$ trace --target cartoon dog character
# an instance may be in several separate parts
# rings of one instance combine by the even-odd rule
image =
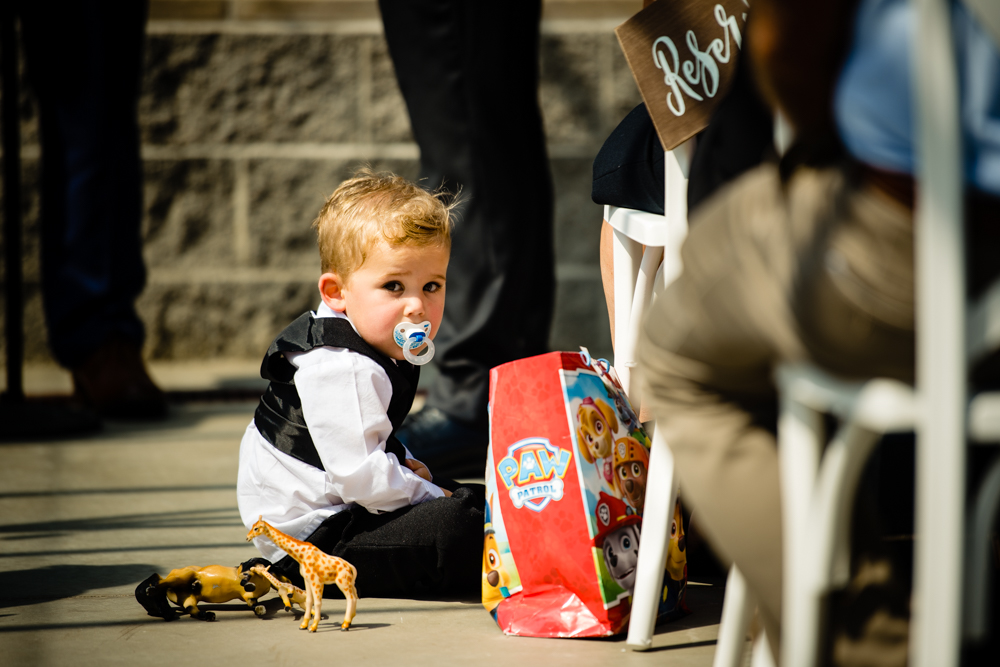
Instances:
[[[678,500],[675,506],[673,519],[671,523],[666,562],[666,576],[663,581],[665,590],[664,599],[668,606],[674,608],[683,603],[687,577],[686,550],[686,539],[680,501]]]
[[[599,459],[605,459],[613,454],[614,435],[618,428],[618,422],[615,412],[609,404],[599,399],[595,400],[590,397],[585,397],[577,410],[577,436],[580,447],[581,456],[589,463],[594,463]],[[609,484],[613,484],[613,473],[611,463],[606,461],[598,466],[603,477]]]
[[[631,594],[634,587],[639,548],[640,528],[640,517],[621,500],[601,491],[596,510],[598,532],[594,540],[594,546],[601,548],[608,571],[619,586]]]
[[[675,505],[673,520],[671,524],[666,566],[667,572],[672,579],[680,581],[686,577],[686,539],[679,499]]]
[[[503,565],[491,518],[491,502],[487,502],[485,513],[483,561],[482,592],[482,601],[485,608],[491,612],[497,607],[502,600],[509,596],[510,576]]]
[[[641,515],[643,511],[645,491],[647,482],[649,455],[645,447],[635,438],[627,436],[615,441],[614,458],[614,484],[619,496]]]

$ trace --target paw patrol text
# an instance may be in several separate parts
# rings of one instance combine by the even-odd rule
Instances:
[[[545,438],[528,438],[515,443],[508,448],[508,455],[497,464],[497,471],[509,492],[511,500],[516,508],[527,507],[535,511],[542,511],[550,501],[562,500],[564,485],[563,478],[566,473],[572,456],[570,451],[556,447]]]

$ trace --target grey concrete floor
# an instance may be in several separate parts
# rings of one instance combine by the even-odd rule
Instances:
[[[444,662],[505,664],[710,666],[714,651],[723,592],[721,582],[691,583],[688,596],[690,616],[658,627],[652,652],[636,653],[627,649],[623,637],[601,640],[536,639],[504,636],[477,600],[362,599],[351,632],[338,630],[345,602],[331,599],[324,603],[325,619],[314,636],[298,630],[297,614],[284,613],[276,594],[267,596],[268,615],[260,620],[240,602],[206,606],[217,614],[216,622],[203,622],[184,617],[170,623],[147,616],[132,595],[137,584],[151,574],[189,565],[235,564],[258,554],[244,539],[246,532],[237,512],[234,493],[239,440],[254,411],[253,402],[174,405],[170,420],[152,425],[108,423],[102,433],[81,439],[0,444],[0,665],[162,665],[191,662],[211,665],[304,664],[430,665]]]

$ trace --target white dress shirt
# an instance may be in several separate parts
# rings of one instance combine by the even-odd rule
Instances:
[[[384,449],[393,428],[386,412],[392,395],[391,381],[383,368],[368,357],[345,348],[322,346],[306,352],[286,353],[286,359],[295,367],[294,382],[301,401],[303,415],[325,472],[275,449],[259,432],[251,420],[240,445],[237,499],[242,521],[249,529],[261,516],[274,527],[298,539],[305,539],[326,519],[356,503],[373,512],[387,512],[443,496],[442,489],[412,472]],[[274,562],[286,554],[265,537],[256,537],[254,543],[265,558]],[[321,303],[312,316],[349,318]]]

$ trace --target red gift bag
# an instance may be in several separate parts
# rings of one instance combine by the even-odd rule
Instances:
[[[556,352],[508,363],[491,370],[490,399],[490,438],[486,475],[487,497],[482,590],[483,603],[506,634],[547,637],[586,637],[614,635],[627,629],[639,542],[648,463],[649,440],[607,361],[593,360],[584,348],[580,353]],[[677,505],[660,608],[660,616],[685,614],[684,593],[687,578],[682,519]]]

